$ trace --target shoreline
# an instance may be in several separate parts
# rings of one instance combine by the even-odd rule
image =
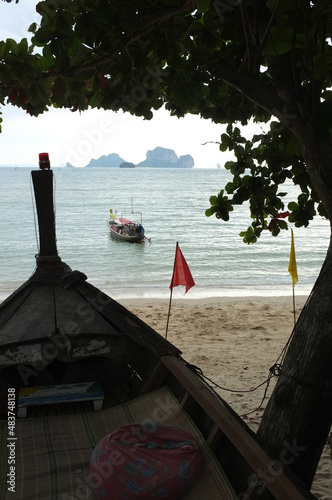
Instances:
[[[224,287],[214,287],[195,284],[185,295],[185,287],[181,286],[173,288],[172,300],[182,302],[195,301],[214,302],[226,299],[249,299],[252,297],[262,298],[266,299],[271,297],[280,298],[288,298],[293,296],[293,290],[291,282],[289,286],[279,285],[262,286]],[[117,301],[136,302],[143,300],[150,301],[162,301],[169,302],[170,298],[170,290],[168,285],[161,287],[137,286],[139,287],[112,287],[89,278],[87,282]],[[30,277],[16,283],[12,283],[6,288],[0,287],[0,303],[8,297],[27,281]],[[295,297],[309,296],[313,288],[314,284],[301,284],[297,283],[295,287]]]
[[[269,302],[293,306],[293,299],[292,295],[254,295],[227,295],[196,298],[186,297],[174,297],[173,295],[171,306],[176,306],[178,305],[191,307],[193,306],[224,305],[235,303],[244,303],[248,302],[265,303]],[[120,297],[110,296],[115,300],[126,307],[131,306],[162,305],[162,304],[169,305],[169,298],[153,297]],[[295,304],[296,308],[303,307],[308,298],[309,294],[295,295]]]

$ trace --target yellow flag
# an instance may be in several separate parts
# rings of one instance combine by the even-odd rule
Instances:
[[[295,287],[295,285],[298,281],[297,267],[295,253],[294,238],[293,231],[291,228],[291,247],[289,264],[288,271],[291,274],[292,278],[293,287]]]

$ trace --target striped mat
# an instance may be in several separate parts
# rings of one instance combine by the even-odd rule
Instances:
[[[192,433],[201,443],[205,459],[203,470],[191,490],[181,498],[185,500],[220,500],[236,499],[235,494],[216,459],[207,446],[201,434],[169,390],[164,387],[123,405],[91,413],[38,418],[16,419],[15,477],[15,493],[9,492],[5,467],[1,467],[0,476],[1,481],[0,486],[1,500],[97,500],[89,481],[89,465],[92,451],[98,441],[118,427],[126,424],[142,422],[156,422],[183,428]],[[2,421],[0,453],[1,464],[7,463],[7,422]]]

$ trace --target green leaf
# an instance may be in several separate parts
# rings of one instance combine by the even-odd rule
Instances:
[[[332,55],[330,50],[329,53],[321,53],[321,52],[314,55],[312,59],[313,63],[314,74],[316,79],[320,79],[330,75],[331,74],[332,66]]]
[[[37,23],[33,23],[29,26],[28,31],[28,32],[35,33],[38,27]]]
[[[6,50],[7,52],[11,52],[16,55],[17,55],[18,51],[18,47],[17,43],[14,39],[8,38],[6,41]]]
[[[238,234],[243,238],[243,242],[249,244],[257,242],[257,236],[254,231],[254,230],[250,225],[247,230],[239,233],[241,234]]]
[[[199,13],[203,13],[208,11],[210,9],[211,1],[213,0],[196,0],[197,5],[197,9]]]
[[[268,40],[264,47],[265,54],[272,56],[279,56],[288,52],[290,52],[293,46],[294,31],[292,27],[286,25],[284,26],[272,26],[270,30]]]
[[[228,221],[229,219],[229,212],[233,211],[233,207],[231,202],[227,196],[224,196],[224,190],[221,190],[218,196],[211,196],[210,199],[211,207],[205,211],[207,216],[211,216],[211,215],[215,214],[216,218],[221,219]]]
[[[297,203],[295,202],[291,202],[288,204],[288,208],[290,211],[294,211],[298,210],[299,207]]]
[[[17,55],[20,56],[25,56],[28,52],[28,43],[26,38],[23,38],[17,45]]]
[[[210,216],[214,215],[215,211],[216,211],[214,207],[211,207],[205,210],[205,215],[208,217],[212,217]]]
[[[91,98],[89,101],[89,106],[91,106],[93,108],[100,108],[101,104],[100,98],[99,94],[95,93]]]

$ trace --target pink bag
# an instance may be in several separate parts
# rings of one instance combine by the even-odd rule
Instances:
[[[93,451],[90,467],[90,474],[91,484],[100,499],[139,500],[157,498],[177,499],[190,489],[201,470],[203,461],[203,456],[196,439],[185,430],[178,428],[149,423],[150,424],[135,424],[123,426],[101,439]]]

